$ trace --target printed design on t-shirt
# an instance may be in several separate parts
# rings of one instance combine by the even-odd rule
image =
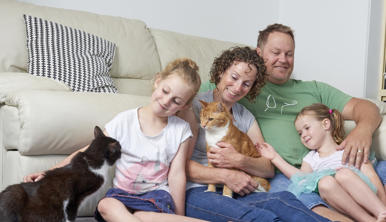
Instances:
[[[278,105],[276,101],[275,97],[270,94],[267,97],[265,106],[266,106],[265,110],[264,110],[265,112],[269,110],[270,109],[274,109],[278,108]],[[279,104],[280,108],[280,113],[282,116],[285,107],[290,106],[294,106],[298,104],[298,101],[294,100],[292,100],[288,102],[284,102],[281,104]]]
[[[163,163],[158,161],[145,161],[142,162],[130,164],[130,167],[126,169],[119,169],[120,173],[116,175],[117,187],[126,191],[130,193],[141,193],[150,191],[156,189],[161,186],[167,184],[167,179],[169,167]]]

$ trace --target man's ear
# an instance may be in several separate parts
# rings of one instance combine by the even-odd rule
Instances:
[[[331,128],[331,121],[327,118],[326,118],[322,120],[322,124],[323,128],[327,130]]]

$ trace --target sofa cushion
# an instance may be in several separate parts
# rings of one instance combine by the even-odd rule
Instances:
[[[18,91],[29,90],[38,90],[38,89],[42,90],[65,91],[70,91],[70,87],[63,83],[47,78],[34,76],[27,73],[13,72],[0,72],[0,104],[3,103],[9,94],[14,93]]]
[[[102,127],[117,114],[125,110],[149,103],[149,97],[123,94],[105,94],[86,92],[56,91],[38,90],[26,90],[8,94],[0,111],[0,115],[3,121],[3,128],[2,132],[4,149],[9,150],[17,150],[23,155],[42,155],[69,154],[83,147],[89,143],[93,137],[93,130],[95,125]]]
[[[48,20],[57,22],[63,25],[72,27],[98,36],[102,38],[115,43],[117,47],[116,53],[111,71],[111,76],[116,77],[143,79],[151,79],[155,73],[160,72],[160,64],[157,51],[152,36],[144,22],[138,20],[91,13],[73,10],[48,7],[35,5],[14,0],[0,0],[0,30],[2,30],[0,37],[0,72],[7,72],[22,71],[27,72],[27,64],[28,58],[26,44],[25,45],[26,32],[22,14],[26,14]]]
[[[56,23],[27,15],[24,15],[27,33],[27,45],[29,57],[29,73],[36,76],[42,76],[54,79],[69,85],[73,91],[106,92],[111,93],[116,93],[117,91],[109,74],[113,61],[115,50],[115,44],[94,35]]]

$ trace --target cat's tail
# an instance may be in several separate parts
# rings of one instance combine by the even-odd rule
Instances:
[[[23,188],[20,184],[15,184],[17,185],[12,185],[8,187],[3,191],[0,194],[0,221],[3,222],[16,222],[20,221],[20,212],[22,212],[24,206],[28,198],[28,197]]]

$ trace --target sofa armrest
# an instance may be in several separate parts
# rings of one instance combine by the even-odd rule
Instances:
[[[386,114],[382,115],[382,121],[380,125],[376,131],[374,132],[373,137],[372,150],[375,152],[377,159],[382,160],[386,160]]]
[[[16,149],[23,155],[69,154],[78,149],[88,144],[91,140],[93,136],[93,129],[96,124],[103,128],[105,123],[109,121],[119,112],[148,103],[149,97],[124,94],[81,93],[68,92],[64,91],[31,90],[8,94],[4,101],[4,105],[0,107],[0,111],[3,119],[3,137],[5,149]]]
[[[20,91],[27,90],[48,90],[67,91],[71,91],[69,87],[63,83],[54,80],[46,77],[40,77],[34,76],[28,73],[8,72],[2,72],[0,75],[0,103],[4,102],[8,94]]]

